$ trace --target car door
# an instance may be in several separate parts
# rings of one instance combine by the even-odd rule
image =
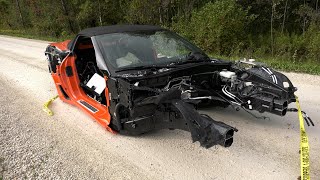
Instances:
[[[60,94],[62,95],[67,94],[67,98],[65,98],[67,102],[77,106],[85,112],[94,118],[98,122],[109,130],[112,131],[108,126],[110,124],[111,118],[108,109],[109,103],[107,100],[105,104],[100,103],[87,95],[87,94],[80,85],[79,73],[77,69],[77,61],[81,61],[77,55],[77,53],[75,50],[76,46],[81,43],[78,43],[77,41],[81,41],[82,37],[78,37],[76,42],[75,41],[75,48],[73,48],[67,57],[63,61],[57,71],[59,75],[60,83],[62,88]],[[109,92],[107,86],[104,91],[105,95],[108,101]],[[107,76],[102,77],[107,81]],[[77,51],[81,51],[81,48],[78,48]]]

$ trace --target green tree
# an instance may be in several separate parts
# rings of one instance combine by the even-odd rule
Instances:
[[[245,43],[246,35],[245,31],[247,26],[253,18],[253,16],[249,16],[247,10],[243,10],[236,2],[235,0],[219,0],[214,3],[209,2],[203,7],[198,11],[194,11],[191,18],[191,21],[188,26],[188,33],[196,43],[209,52],[213,52],[224,55],[228,55],[235,54],[239,53],[240,48],[243,48]]]
[[[1,19],[0,17],[0,27],[9,27],[10,29],[11,25],[9,21],[9,4],[8,0],[0,0],[0,13],[2,17]]]
[[[128,4],[128,8],[125,18],[129,23],[134,24],[159,24],[160,20],[159,9],[160,5],[160,1],[158,0],[151,1],[149,0],[133,0],[129,3]]]

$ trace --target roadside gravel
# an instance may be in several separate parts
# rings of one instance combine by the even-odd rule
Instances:
[[[10,82],[1,78],[0,81],[1,84],[0,89],[1,94],[0,104],[7,104],[1,107],[0,112],[0,118],[1,122],[0,127],[1,132],[0,141],[0,160],[3,176],[8,179],[70,179],[147,179],[147,176],[142,169],[125,161],[121,156],[102,152],[96,144],[76,130],[71,131],[62,124],[56,123],[53,118],[48,118],[40,109],[37,103],[33,103],[31,98],[17,90],[9,84]]]

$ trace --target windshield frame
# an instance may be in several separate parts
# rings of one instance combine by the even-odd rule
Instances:
[[[98,40],[99,36],[107,35],[105,34],[102,35],[94,36],[93,35],[92,40],[96,52],[96,56],[99,57],[99,61],[97,60],[98,65],[103,71],[107,71],[109,76],[115,76],[119,74],[123,74],[123,72],[118,70],[120,70],[123,68],[119,67],[115,67],[110,63],[109,63],[106,55],[103,50],[103,48],[101,44]],[[154,34],[157,32],[164,32],[169,33],[171,37],[177,39],[180,41],[187,47],[192,50],[203,54],[206,55],[201,49],[192,43],[176,33],[173,32],[165,29],[161,30],[145,31],[141,31],[126,33],[122,33],[125,34],[141,34],[143,35]],[[143,68],[143,70],[146,70],[153,67],[154,66],[163,66],[167,65],[169,66],[171,64],[162,63],[164,64],[158,63],[160,64],[153,64],[147,67]],[[127,68],[132,69],[125,73],[137,71],[142,71],[138,69],[134,69],[134,66],[132,66]],[[122,34],[120,33],[109,33],[112,34]],[[185,62],[188,59],[184,59]],[[98,53],[99,56],[97,56]],[[139,67],[139,66],[140,65],[136,66]]]

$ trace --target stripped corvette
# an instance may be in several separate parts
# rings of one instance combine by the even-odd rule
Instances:
[[[286,115],[288,104],[295,101],[294,93],[296,89],[286,76],[260,63],[256,63],[252,60],[233,62],[210,58],[200,49],[175,33],[157,26],[133,25],[117,25],[84,29],[74,39],[58,43],[50,43],[45,52],[49,65],[49,69],[57,89],[60,99],[78,107],[87,113],[108,130],[114,133],[137,135],[157,129],[179,129],[191,132],[192,141],[199,141],[202,146],[209,148],[218,144],[228,148],[233,142],[233,135],[237,129],[222,122],[214,120],[207,115],[198,113],[195,108],[204,104],[226,107],[231,106],[237,110],[242,108],[248,112],[255,110],[262,113],[267,112],[282,116]]]

